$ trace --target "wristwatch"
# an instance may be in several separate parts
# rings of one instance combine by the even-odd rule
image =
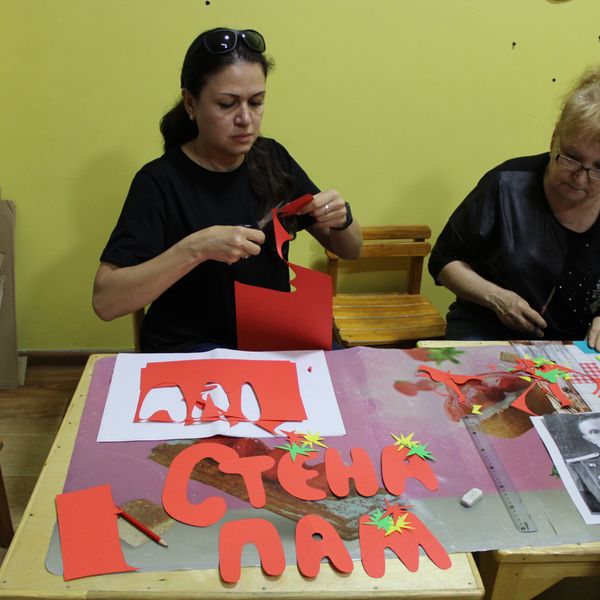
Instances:
[[[340,226],[336,227],[331,227],[331,229],[338,231],[342,231],[349,227],[352,223],[353,219],[349,203],[345,201],[346,213],[346,219],[344,223]]]

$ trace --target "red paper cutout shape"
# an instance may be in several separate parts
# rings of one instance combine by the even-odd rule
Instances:
[[[106,484],[58,495],[55,500],[63,564],[63,576],[65,581],[88,576],[138,570],[126,563],[121,548],[117,525],[117,515],[120,511],[112,499],[110,485]]]
[[[447,387],[455,392],[460,402],[465,404],[465,400],[461,390],[458,386],[463,384],[469,381],[482,379],[481,377],[476,375],[460,375],[434,368],[428,365],[420,365],[417,370],[427,373],[433,381],[446,385]]]
[[[140,413],[144,400],[151,389],[169,387],[179,387],[186,405],[185,425],[189,425],[212,419],[226,419],[232,427],[242,421],[248,421],[242,410],[242,387],[246,384],[251,385],[260,408],[260,419],[254,423],[272,431],[286,421],[302,421],[307,418],[299,388],[296,366],[292,361],[276,360],[202,359],[191,360],[156,362],[149,363],[140,371],[140,393],[133,422],[141,422]],[[229,407],[225,412],[215,406],[213,402],[202,398],[202,392],[215,387],[208,385],[215,382],[221,385],[229,400]],[[192,418],[192,412],[195,407],[204,410],[200,418]],[[150,420],[157,420],[156,413]]]
[[[315,469],[304,468],[303,465],[306,461],[311,460],[314,456],[297,455],[294,460],[289,452],[285,452],[278,461],[277,472],[278,481],[285,491],[299,499],[304,500],[319,500],[324,499],[327,495],[322,489],[318,489],[307,484],[308,480],[318,477],[321,474]]]
[[[292,284],[296,291],[284,292],[235,282],[236,319],[238,348],[242,350],[264,351],[287,350],[331,349],[332,339],[332,288],[331,279],[329,275],[286,262],[295,275]],[[282,244],[292,238],[282,226],[277,215],[294,215],[300,207],[312,200],[312,195],[305,195],[277,210],[273,210],[273,221],[275,232],[277,252],[283,261]]]
[[[512,407],[520,410],[533,416],[537,416],[527,405],[527,394],[537,385],[537,381],[534,381],[529,387],[514,400],[511,404]]]
[[[377,494],[379,487],[377,476],[372,462],[367,452],[362,448],[353,448],[350,452],[352,462],[349,466],[344,463],[338,450],[334,448],[328,448],[325,454],[325,465],[328,484],[333,494],[339,497],[346,497],[350,492],[350,485],[349,480],[353,477],[356,490],[360,495],[369,497]]]
[[[239,580],[241,572],[241,558],[243,547],[247,542],[255,545],[261,561],[261,565],[266,575],[277,576],[282,574],[286,566],[284,551],[278,531],[272,523],[263,519],[246,519],[227,522],[222,525],[219,536],[219,567],[221,578],[227,583],[235,583]]]
[[[359,543],[362,563],[366,572],[370,577],[379,578],[385,574],[385,548],[391,549],[411,572],[417,571],[419,563],[419,547],[422,547],[434,564],[441,569],[448,569],[451,565],[451,559],[446,551],[437,539],[413,513],[408,513],[410,525],[414,529],[405,529],[400,532],[386,536],[385,531],[369,524],[369,518],[366,514],[360,518],[359,527]]]
[[[404,447],[400,448],[394,445],[390,445],[383,448],[381,455],[382,477],[385,487],[389,493],[397,496],[403,494],[405,487],[406,479],[411,478],[415,479],[422,483],[425,487],[431,491],[436,491],[438,488],[438,482],[437,477],[427,461],[415,455],[407,456],[411,449]]]
[[[296,526],[295,539],[297,566],[303,576],[313,578],[320,573],[320,563],[323,558],[328,558],[334,568],[343,573],[348,573],[352,572],[354,564],[345,546],[333,525],[317,515],[305,515],[298,522]]]

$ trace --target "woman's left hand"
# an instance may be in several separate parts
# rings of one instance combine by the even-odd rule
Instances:
[[[586,337],[588,345],[592,348],[599,352],[600,352],[600,316],[594,318],[591,325]]]
[[[313,200],[302,207],[298,214],[310,214],[315,220],[317,224],[323,227],[339,227],[345,224],[346,220],[346,203],[338,191],[334,189],[331,189],[314,195]]]

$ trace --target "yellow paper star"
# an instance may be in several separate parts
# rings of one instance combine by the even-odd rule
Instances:
[[[473,404],[472,407],[472,414],[476,414],[481,415],[481,411],[482,405],[477,404]]]
[[[531,377],[527,376],[523,376],[525,375],[521,376],[518,376],[522,379],[526,381],[530,382],[532,381]]]
[[[403,533],[403,529],[414,529],[407,520],[408,515],[405,514],[398,518],[395,523],[388,528],[385,533],[386,536],[392,534],[390,533],[396,532]]]
[[[325,444],[320,441],[324,439],[318,433],[312,434],[310,431],[306,434],[304,434],[304,440],[303,446],[310,446],[310,448],[313,448],[313,443],[324,448],[328,448]]]
[[[396,446],[398,446],[398,452],[402,448],[412,448],[417,442],[412,440],[414,432],[405,437],[402,433],[399,437],[394,434],[391,434],[394,439],[396,440],[394,444]]]

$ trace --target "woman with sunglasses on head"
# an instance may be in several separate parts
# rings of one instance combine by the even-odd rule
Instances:
[[[512,159],[489,171],[452,215],[434,246],[429,262],[429,269],[437,284],[442,284],[458,296],[448,312],[446,338],[454,340],[517,340],[545,338],[549,340],[587,340],[589,347],[600,350],[600,67],[586,73],[567,97],[552,136],[550,152],[535,156]]]
[[[315,197],[300,210],[301,214],[285,222],[291,234],[306,228],[323,246],[346,258],[358,256],[362,243],[360,228],[352,218],[349,206],[335,189],[321,192],[281,144],[259,135],[266,93],[265,82],[272,64],[265,56],[266,43],[258,31],[217,28],[198,35],[186,53],[181,74],[182,99],[161,120],[165,154],[146,165],[136,174],[118,221],[101,258],[94,285],[93,308],[102,319],[110,320],[150,305],[141,327],[141,351],[152,352],[201,350],[213,347],[236,347],[234,281],[289,292],[288,266],[277,256],[272,222],[261,228],[261,218],[274,207],[308,193]]]

